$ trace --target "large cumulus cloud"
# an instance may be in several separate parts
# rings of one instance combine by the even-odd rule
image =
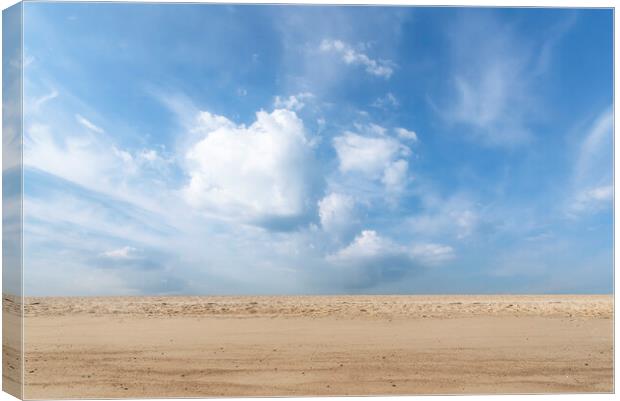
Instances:
[[[292,110],[277,109],[270,113],[263,111],[256,112],[256,121],[248,126],[235,124],[224,117],[201,112],[196,129],[204,134],[185,154],[188,171],[189,182],[182,192],[190,205],[206,213],[261,225],[287,225],[306,217],[316,205],[315,192],[320,183],[316,173],[312,142],[306,132],[303,121]]]

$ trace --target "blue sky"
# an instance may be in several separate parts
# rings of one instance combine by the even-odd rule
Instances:
[[[296,6],[241,6],[196,4],[32,3],[24,4],[24,203],[25,291],[27,295],[419,293],[585,293],[612,291],[612,163],[613,103],[612,14],[610,10]]]

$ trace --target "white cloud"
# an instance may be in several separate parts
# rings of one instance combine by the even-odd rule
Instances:
[[[346,132],[341,136],[334,138],[333,144],[339,159],[339,170],[344,173],[360,173],[372,180],[380,180],[388,190],[402,190],[406,186],[408,165],[407,161],[401,158],[411,155],[411,150],[392,137],[384,136],[363,136],[350,132]]]
[[[594,188],[587,192],[588,197],[597,201],[610,201],[613,197],[613,185],[609,185],[605,186]]]
[[[578,214],[580,213],[595,212],[605,208],[611,207],[613,198],[613,185],[605,185],[597,187],[585,189],[575,194],[569,209],[569,213]]]
[[[431,243],[424,244],[420,244],[414,245],[411,251],[412,257],[420,260],[429,265],[436,265],[450,260],[455,257],[454,249],[451,247],[446,245]]]
[[[351,266],[360,266],[369,264],[378,269],[384,268],[388,265],[397,265],[401,268],[410,268],[418,264],[427,265],[436,265],[454,258],[454,251],[450,246],[431,243],[416,244],[409,247],[401,245],[381,236],[375,230],[364,230],[347,246],[328,256],[328,260],[336,265]]]
[[[159,156],[156,150],[152,149],[145,149],[138,153],[139,158],[150,162],[154,162],[154,161],[158,160]]]
[[[261,291],[301,291],[290,284],[299,264],[308,264],[308,244],[294,233],[277,233],[230,221],[222,221],[222,217],[238,217],[231,206],[229,215],[216,211],[205,217],[205,204],[201,203],[198,210],[185,205],[183,195],[188,195],[176,175],[169,179],[155,167],[168,163],[191,176],[205,173],[200,164],[192,167],[203,155],[196,153],[197,160],[184,160],[189,150],[199,151],[201,146],[214,145],[213,152],[227,151],[239,155],[237,165],[220,163],[217,167],[239,170],[238,174],[225,171],[224,177],[211,183],[228,190],[237,177],[245,177],[264,192],[260,193],[248,188],[242,200],[266,213],[252,218],[269,217],[270,209],[276,209],[279,218],[289,211],[307,211],[308,220],[313,217],[322,188],[313,188],[313,181],[319,173],[310,159],[313,147],[304,140],[303,124],[292,111],[282,110],[258,114],[256,123],[248,127],[236,124],[223,117],[196,110],[186,124],[186,135],[192,140],[179,136],[179,155],[171,158],[163,147],[124,148],[108,134],[95,135],[91,130],[76,123],[73,110],[88,108],[68,104],[73,97],[64,95],[57,114],[44,109],[39,115],[31,115],[25,125],[24,158],[28,174],[40,174],[36,169],[77,184],[72,185],[45,175],[40,175],[47,186],[25,200],[29,219],[26,223],[31,243],[36,239],[48,249],[65,249],[67,258],[94,277],[100,273],[120,279],[114,290],[124,293],[143,293],[169,291],[159,284],[170,277],[191,281],[178,291],[224,292],[231,289],[242,292]],[[40,285],[45,264],[52,260],[45,256],[38,257],[39,270],[32,271],[28,284],[37,283],[39,293],[48,294],[57,290]],[[88,293],[86,281],[72,289],[73,293]],[[278,245],[296,242],[296,249],[285,245],[277,256],[273,249]],[[221,143],[231,145],[220,149],[215,139],[218,135],[226,137]],[[256,269],[262,272],[260,279],[247,272]],[[312,257],[322,259],[323,255],[313,251]],[[122,133],[112,127],[108,130],[116,135]],[[286,277],[278,270],[291,269]],[[181,263],[175,259],[179,254],[185,260]],[[212,245],[208,250],[204,246],[205,240]],[[109,291],[108,286],[95,292]],[[152,283],[145,282],[148,274]],[[247,145],[236,148],[239,143]]]
[[[77,122],[81,124],[83,126],[92,131],[103,135],[104,131],[101,127],[99,127],[87,119],[82,116],[76,113],[75,117]]]
[[[307,92],[303,92],[296,95],[291,95],[287,98],[281,98],[280,96],[276,96],[274,102],[274,108],[279,109],[287,109],[295,111],[299,111],[305,107],[305,101],[314,97],[312,93]]]
[[[121,248],[117,249],[110,250],[102,253],[101,256],[111,259],[119,260],[120,259],[130,259],[134,258],[137,250],[135,247],[126,246]]]
[[[411,153],[409,149],[401,144],[395,139],[387,137],[368,137],[345,131],[344,135],[334,138],[333,144],[339,159],[339,167],[342,172],[359,172],[373,177],[377,177],[381,176],[387,166],[391,164],[397,158],[401,156],[407,156]]]
[[[390,78],[394,71],[394,63],[388,60],[376,60],[371,58],[367,55],[354,49],[348,44],[339,40],[328,40],[326,39],[321,42],[319,49],[323,52],[331,52],[339,54],[344,62],[347,64],[364,66],[367,73],[386,78]]]
[[[373,230],[364,230],[354,239],[352,243],[333,254],[327,256],[327,260],[337,265],[357,265],[375,261],[381,258],[395,256],[393,255],[401,256],[405,255],[405,251],[391,241],[380,236]],[[377,266],[379,269],[381,266]]]
[[[388,92],[385,96],[377,98],[372,104],[371,106],[381,109],[386,110],[391,107],[394,108],[399,107],[400,103],[396,97],[395,95],[390,92]]]
[[[386,135],[388,130],[386,128],[381,126],[377,124],[372,123],[366,124],[361,124],[358,123],[354,124],[355,128],[360,132],[370,135],[379,136],[379,137],[384,136]]]
[[[213,131],[221,128],[230,129],[235,129],[235,124],[223,116],[213,114],[206,111],[203,111],[198,113],[196,120],[196,124],[192,128],[193,132],[205,133],[207,134]]]
[[[381,179],[387,189],[391,191],[397,192],[402,191],[405,187],[407,183],[408,177],[408,165],[407,161],[401,159],[389,164],[385,169],[382,179]]]
[[[342,233],[349,229],[356,219],[355,206],[355,202],[352,197],[344,194],[336,193],[330,193],[318,202],[319,211],[319,215],[322,227],[325,231],[335,233]]]
[[[112,150],[115,156],[116,155],[121,161],[122,159],[123,164],[130,169],[133,170],[134,158],[129,152],[118,148],[116,146],[112,146]]]
[[[409,140],[413,142],[417,142],[418,138],[416,132],[402,128],[395,128],[395,131],[400,138],[402,139]]]
[[[328,266],[332,266],[332,274],[341,277],[346,286],[361,288],[376,286],[383,282],[396,280],[420,267],[407,251],[406,249],[383,237],[373,230],[364,230],[347,246],[327,256],[326,261]]]
[[[313,148],[306,135],[304,124],[293,111],[277,109],[270,113],[259,111],[256,115],[256,120],[251,126],[237,125],[223,117],[202,111],[197,129],[205,134],[203,138],[189,148],[186,154],[187,170],[190,181],[183,191],[186,198],[191,205],[207,213],[218,214],[249,221],[273,218],[297,218],[306,212],[311,203],[313,179]]]

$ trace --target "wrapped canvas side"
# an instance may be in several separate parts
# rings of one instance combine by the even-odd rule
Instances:
[[[22,163],[23,127],[22,90],[24,61],[23,57],[22,2],[3,11],[2,24],[3,51],[2,56],[2,101],[3,105],[2,132],[2,245],[3,311],[3,371],[2,390],[19,398],[23,398],[23,271],[23,238],[22,234],[23,198],[23,172]]]

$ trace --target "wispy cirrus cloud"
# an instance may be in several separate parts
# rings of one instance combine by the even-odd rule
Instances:
[[[468,135],[488,146],[510,147],[521,145],[530,141],[533,137],[532,123],[539,117],[540,99],[536,94],[536,86],[538,81],[547,70],[551,62],[552,49],[572,26],[575,19],[571,17],[566,21],[561,21],[554,34],[540,45],[527,42],[512,25],[504,24],[488,14],[476,13],[469,13],[457,20],[448,33],[452,63],[451,68],[451,101],[443,104],[433,104],[441,116],[449,123],[466,129]]]
[[[573,12],[557,23],[548,27],[548,31],[546,37],[539,50],[533,73],[536,75],[540,75],[546,73],[549,69],[553,61],[553,57],[554,49],[562,39],[575,25],[578,19],[578,14]]]
[[[502,26],[492,18],[475,17],[461,19],[458,30],[451,31],[450,38],[454,61],[452,77],[454,101],[445,108],[443,112],[448,121],[468,127],[471,131],[471,135],[489,145],[512,145],[526,142],[532,134],[523,120],[524,114],[533,101],[528,98],[528,64],[532,56],[508,27]]]
[[[581,215],[594,213],[611,207],[613,196],[613,134],[614,120],[613,109],[610,107],[603,111],[594,119],[577,148],[577,155],[573,173],[572,188],[569,192],[569,198],[566,212],[569,216],[576,217]]]
[[[52,91],[35,99],[34,100],[32,106],[35,111],[39,109],[41,107],[46,103],[58,97],[59,95],[58,91],[56,90],[52,90]]]
[[[102,128],[96,125],[89,120],[79,114],[76,114],[75,117],[77,122],[83,126],[91,131],[101,134],[105,132]]]

